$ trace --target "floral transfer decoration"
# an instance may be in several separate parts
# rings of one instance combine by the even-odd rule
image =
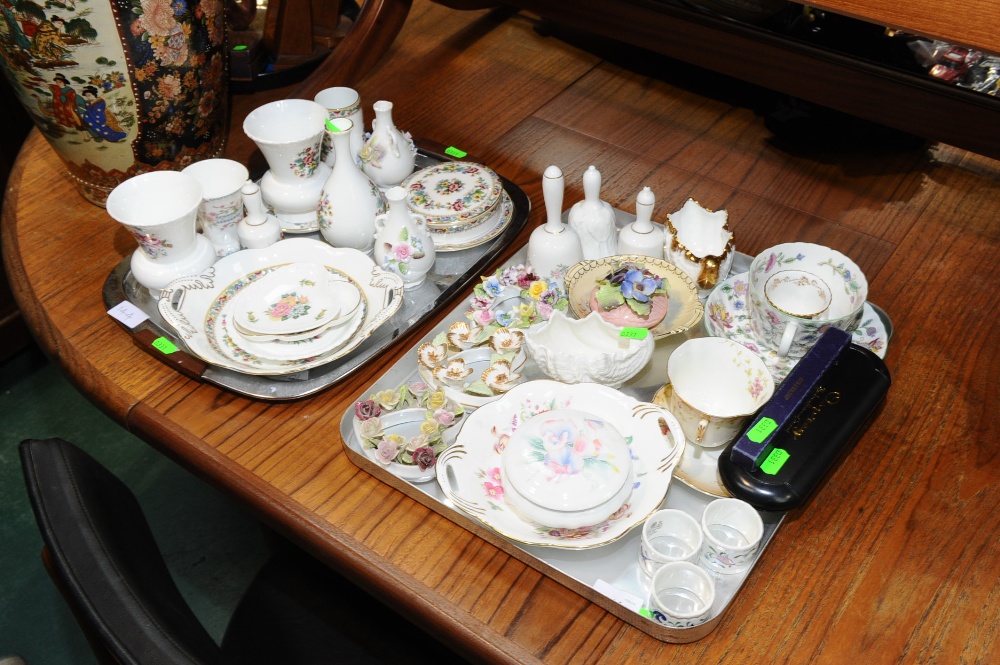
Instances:
[[[463,407],[445,396],[443,391],[434,389],[421,381],[378,392],[354,404],[355,418],[361,423],[358,429],[363,447],[375,450],[376,461],[386,467],[393,462],[410,466],[416,466],[423,471],[435,466],[438,455],[447,447],[442,437],[443,431],[457,423],[464,413]],[[408,438],[386,431],[380,418],[384,413],[403,409],[411,406],[425,408],[424,421],[420,426],[420,435]]]
[[[150,259],[166,256],[168,249],[172,248],[172,244],[168,241],[159,238],[156,234],[144,232],[144,229],[137,227],[131,227],[130,230],[132,235],[143,251]]]
[[[320,152],[316,146],[308,146],[298,154],[294,160],[289,166],[290,170],[296,177],[306,179],[312,177],[317,169],[320,162]]]

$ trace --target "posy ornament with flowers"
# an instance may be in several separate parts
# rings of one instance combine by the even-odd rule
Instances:
[[[662,321],[667,313],[668,301],[667,291],[668,285],[667,281],[648,270],[640,263],[625,262],[612,265],[612,270],[605,278],[598,281],[592,293],[590,301],[591,309],[611,323],[624,327],[637,327],[652,328]]]
[[[552,280],[543,280],[534,274],[530,266],[519,264],[503,269],[498,269],[495,274],[481,279],[481,283],[475,286],[469,309],[465,316],[479,331],[479,340],[486,340],[499,328],[524,328],[549,319],[555,310],[565,311],[569,303],[567,296],[558,283]]]
[[[421,381],[377,392],[366,399],[354,404],[355,418],[358,424],[357,431],[363,447],[374,450],[374,459],[385,467],[395,463],[407,466],[417,466],[422,472],[435,465],[437,457],[447,445],[442,436],[444,430],[456,424],[464,413],[464,407],[448,398],[442,390],[435,390]],[[419,434],[409,437],[391,431],[388,414],[398,413],[408,409],[423,409],[422,420],[419,425]]]

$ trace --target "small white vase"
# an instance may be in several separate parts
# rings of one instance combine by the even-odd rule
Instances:
[[[197,274],[214,264],[217,257],[212,243],[204,236],[196,232],[196,216],[202,201],[202,187],[194,177],[178,171],[155,171],[132,177],[115,187],[107,198],[106,208],[109,215],[128,229],[139,246],[131,258],[131,271],[137,282],[148,289],[153,297],[158,298],[163,287],[177,278]]]
[[[584,259],[593,260],[617,254],[617,245],[618,237],[614,210],[608,203],[600,199],[601,173],[591,164],[583,176],[585,199],[574,204],[570,211],[568,218],[569,226],[576,231],[580,238]]]
[[[259,249],[270,246],[283,238],[280,223],[276,217],[267,213],[261,197],[259,186],[248,180],[241,189],[243,204],[247,212],[246,216],[239,222],[237,230],[241,246],[246,249]]]
[[[327,120],[328,133],[337,156],[333,169],[322,190],[319,205],[319,223],[322,236],[334,247],[352,248],[371,254],[374,245],[375,227],[375,216],[387,212],[386,198],[376,185],[357,166],[351,157],[350,132],[353,126],[352,121],[346,118]]]
[[[433,266],[436,254],[434,241],[427,227],[425,218],[410,211],[407,204],[407,191],[397,185],[386,192],[388,203],[388,212],[375,217],[376,237],[374,251],[374,257],[377,264],[386,270],[401,275],[405,289],[415,288],[423,283],[426,275]]]
[[[546,279],[555,279],[561,281],[570,267],[583,260],[583,253],[579,237],[573,229],[562,223],[561,217],[564,192],[564,176],[558,166],[550,165],[543,174],[543,195],[546,209],[547,219],[545,223],[534,230],[529,239],[527,254],[528,262],[535,274]]]
[[[654,226],[651,220],[652,213],[655,203],[655,196],[648,186],[641,190],[636,199],[636,220],[622,228],[619,233],[617,253],[622,254],[636,254],[659,259],[663,259],[664,247],[664,234],[662,229]]]
[[[374,104],[375,117],[372,124],[372,132],[361,152],[362,167],[365,174],[383,190],[400,184],[413,172],[416,154],[415,147],[409,137],[395,127],[392,116],[393,103],[381,99]]]
[[[244,207],[241,189],[248,178],[248,170],[244,165],[232,160],[219,158],[199,161],[186,167],[181,171],[197,179],[203,188],[203,199],[198,212],[198,219],[205,235],[212,243],[219,258],[224,257],[241,249],[237,227],[244,214]]]
[[[352,121],[353,125],[351,132],[351,155],[358,164],[360,152],[365,142],[363,110],[359,93],[354,89],[346,87],[332,87],[323,90],[316,94],[314,101],[325,107],[328,112],[329,119],[346,118]],[[328,166],[333,167],[336,157],[328,135],[324,135],[322,149],[322,159]]]

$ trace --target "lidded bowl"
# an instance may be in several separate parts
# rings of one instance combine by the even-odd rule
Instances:
[[[547,527],[573,529],[599,524],[620,509],[631,495],[634,473],[629,444],[613,425],[592,414],[573,409],[558,409],[533,416],[523,422],[512,435],[501,456],[501,476],[507,502],[521,517]]]

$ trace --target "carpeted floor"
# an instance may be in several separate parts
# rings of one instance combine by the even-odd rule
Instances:
[[[78,444],[120,477],[137,495],[183,594],[214,637],[220,639],[233,606],[267,554],[262,534],[253,518],[239,506],[133,436],[89,403],[39,350],[33,346],[0,365],[0,572],[0,659],[17,654],[29,665],[97,665],[83,636],[46,573],[40,559],[41,541],[24,489],[17,446],[25,438],[61,437]],[[199,520],[189,519],[197,511]]]

